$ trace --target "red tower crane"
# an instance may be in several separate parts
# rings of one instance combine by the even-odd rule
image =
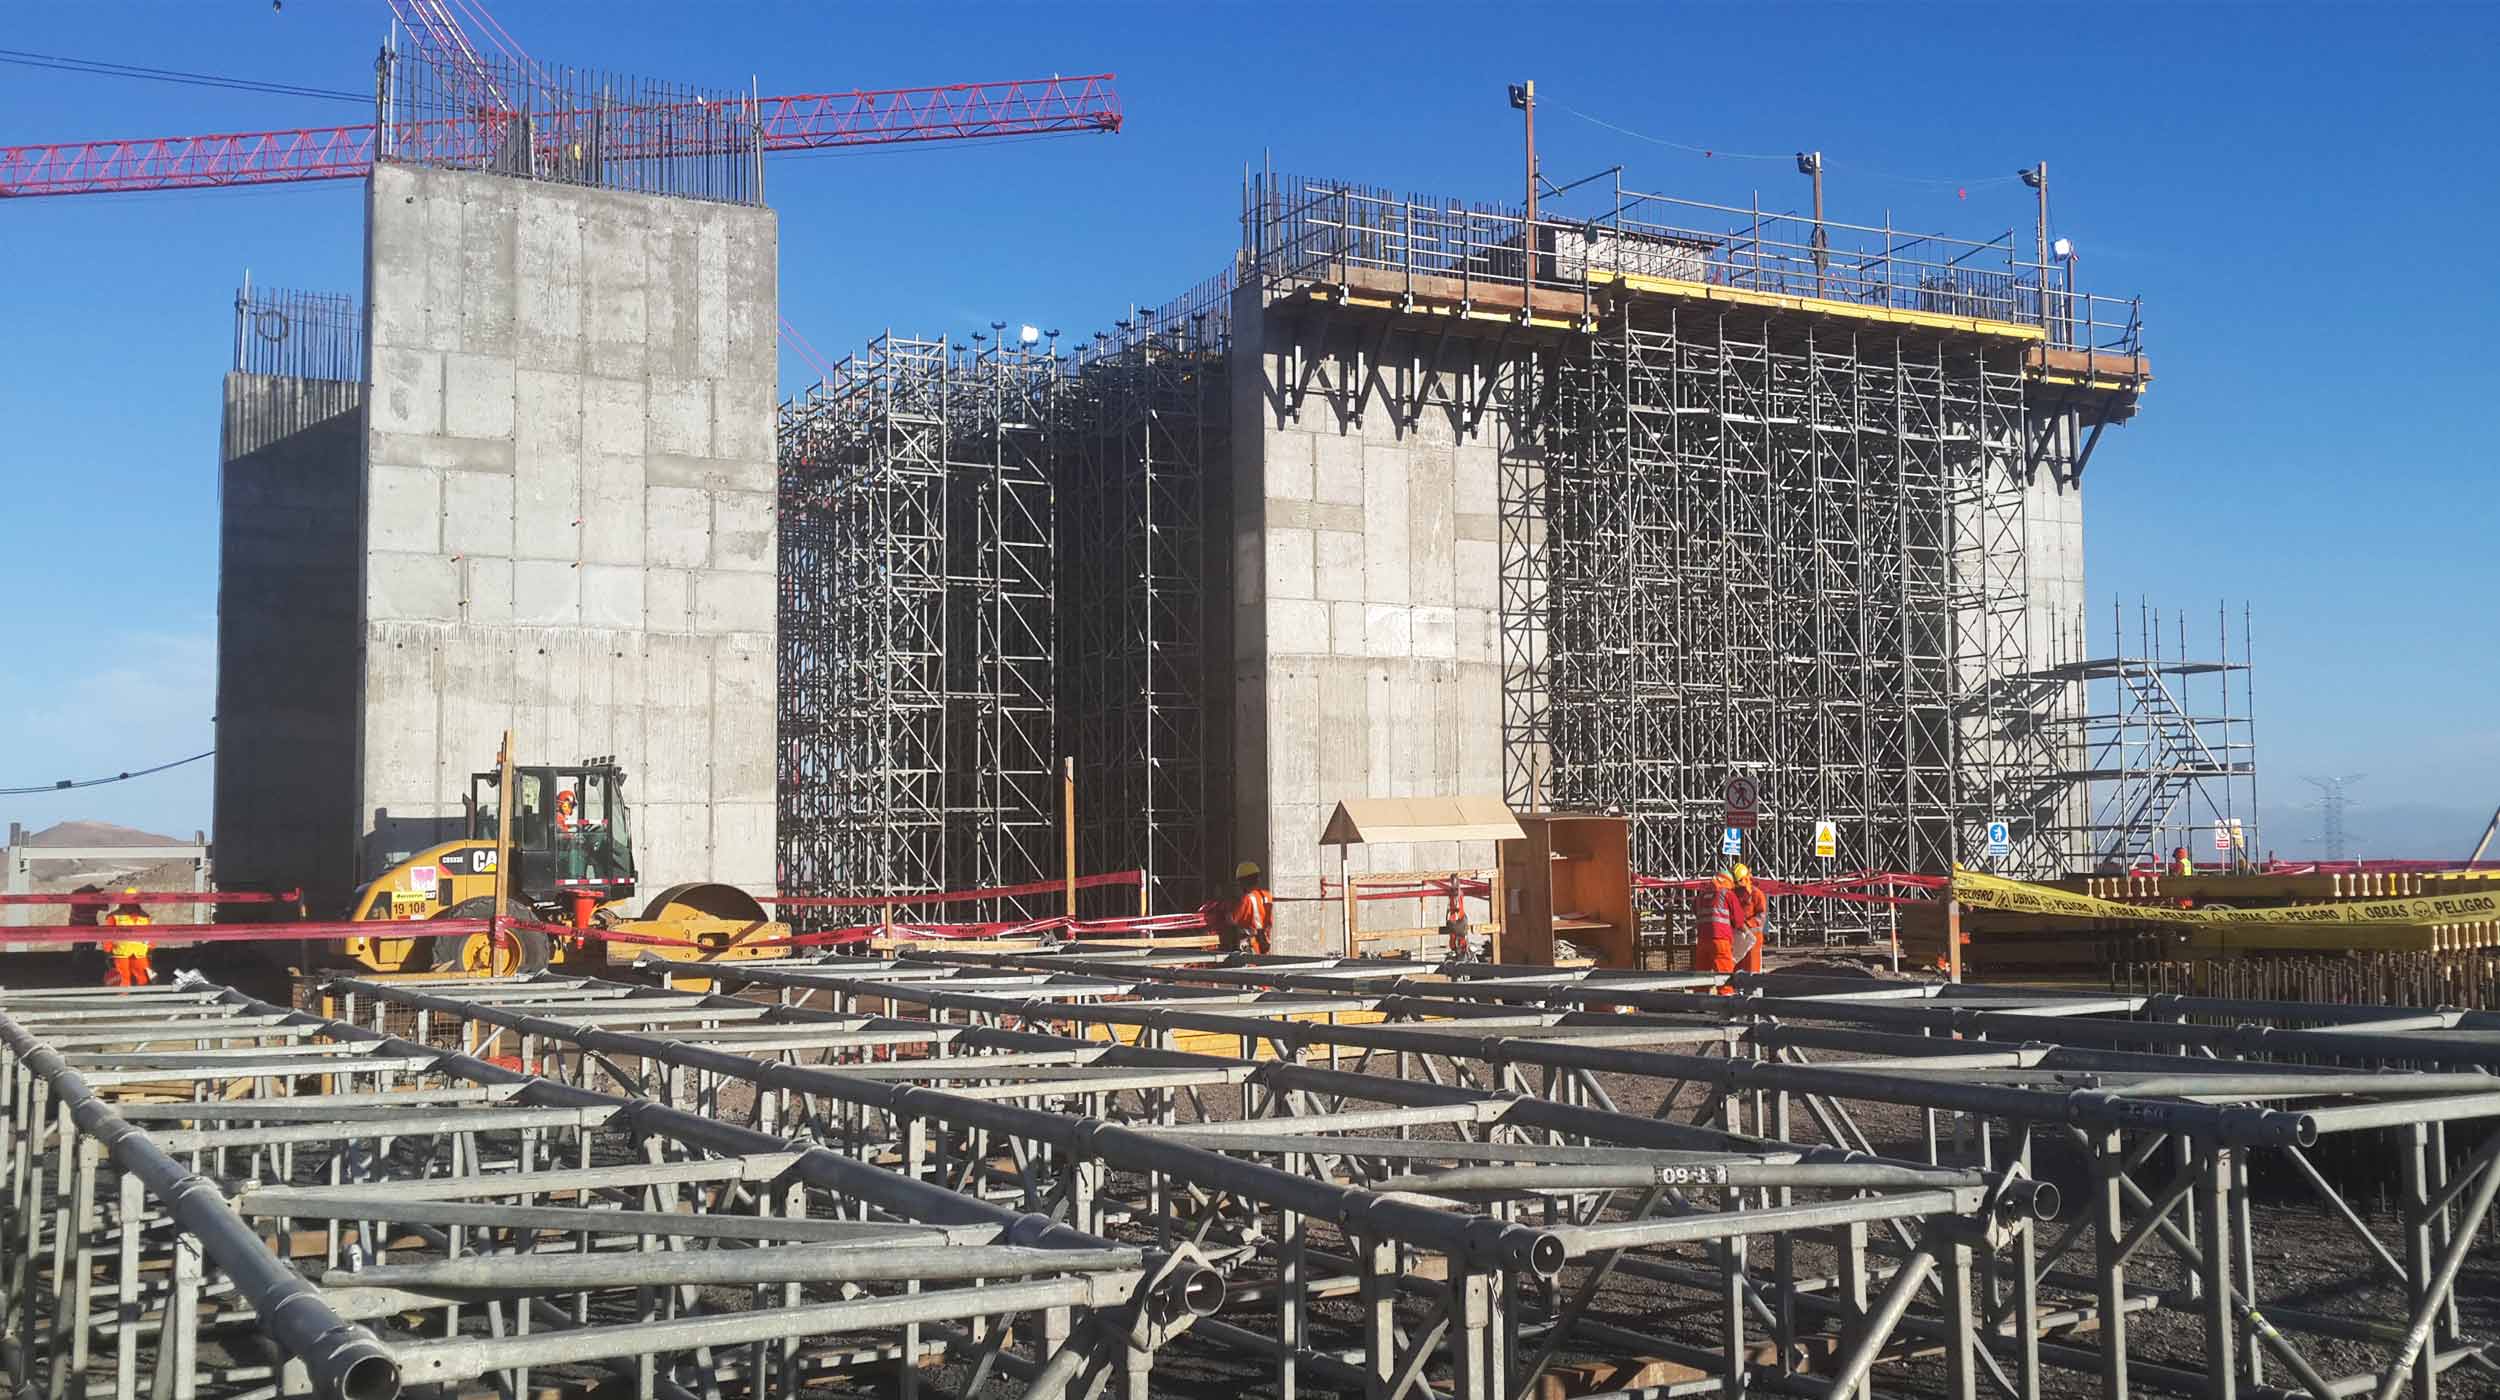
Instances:
[[[222,188],[364,177],[381,154],[458,167],[493,168],[503,160],[515,121],[530,119],[562,126],[593,113],[532,112],[508,90],[511,78],[532,82],[540,70],[477,0],[451,0],[478,20],[511,73],[499,75],[443,0],[388,0],[410,40],[410,54],[432,70],[452,117],[392,120],[387,94],[387,52],[374,124],[0,147],[0,199],[143,191]],[[703,153],[719,143],[723,120],[752,120],[755,147],[764,153],[1071,133],[1116,133],[1123,124],[1112,74],[741,99],[735,115],[699,98],[637,107],[626,138],[601,152],[606,158],[634,160]],[[795,351],[821,373],[825,362],[784,317],[780,329]]]
[[[390,121],[344,126],[0,147],[0,199],[156,190],[214,188],[363,177],[380,151],[421,155],[428,163],[485,165],[500,147],[516,106],[440,0],[391,0],[418,56],[441,74],[446,90],[459,95],[462,115],[422,121]],[[1119,130],[1122,118],[1110,73],[1082,76],[764,97],[751,103],[763,151],[769,152]],[[651,144],[611,155],[647,157],[700,149],[717,129],[718,112],[702,101],[657,105],[638,126]],[[533,66],[506,38],[497,46],[526,72]]]

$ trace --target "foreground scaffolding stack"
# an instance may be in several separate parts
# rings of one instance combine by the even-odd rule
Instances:
[[[181,1251],[201,1247],[304,1363],[297,1386],[349,1394],[323,1357],[366,1336],[408,1385],[538,1368],[543,1383],[594,1382],[603,1363],[644,1395],[893,1386],[1070,1394],[1115,1380],[1131,1393],[1504,1397],[1597,1394],[2429,1395],[2490,1384],[2489,1263],[2473,1256],[2499,1178],[2494,1016],[1738,978],[1750,996],[1713,996],[1718,979],[1282,959],[1220,966],[1199,955],[951,954],[737,964],[703,972],[743,996],[578,978],[333,984],[338,1020],[287,1014],[231,993],[5,997],[10,1103],[10,1314],[26,1364],[59,1385],[120,1344],[128,1368],[164,1354],[79,1300],[127,1289],[124,1316],[206,1328],[198,1390],[241,1395],[273,1376],[225,1352],[243,1319],[220,1286],[207,1318],[181,1304]],[[310,1291],[291,1315],[239,1283],[252,1256]],[[142,1143],[179,1157],[215,1191],[146,1175]],[[211,1227],[150,1225],[175,1197]],[[2382,1202],[2343,1185],[2393,1168]],[[74,1100],[73,1126],[54,1139],[40,1128]],[[223,1215],[260,1226],[248,1249]]]

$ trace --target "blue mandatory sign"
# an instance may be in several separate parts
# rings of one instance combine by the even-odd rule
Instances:
[[[2009,823],[2001,818],[1989,822],[1987,826],[1987,853],[1990,857],[1999,858],[2009,856],[2011,848]]]
[[[1743,829],[1731,826],[1724,829],[1722,843],[1722,856],[1733,857],[1743,854]]]

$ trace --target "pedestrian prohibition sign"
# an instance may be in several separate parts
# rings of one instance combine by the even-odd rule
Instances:
[[[1758,822],[1760,798],[1757,779],[1742,773],[1729,776],[1725,787],[1726,827],[1751,830]]]

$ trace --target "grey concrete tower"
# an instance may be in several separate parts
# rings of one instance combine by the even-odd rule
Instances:
[[[765,891],[773,882],[776,532],[773,441],[778,313],[776,217],[765,209],[384,163],[370,177],[364,400],[260,430],[298,383],[238,375],[229,388],[220,639],[219,842],[238,857],[219,872],[225,884],[302,885],[324,903],[392,859],[458,833],[468,774],[487,765],[507,727],[525,759],[553,763],[612,753],[627,770],[645,887],[714,879]]]
[[[385,164],[369,184],[370,411],[363,450],[362,676],[357,770],[367,866],[435,839],[458,817],[468,774],[490,760],[503,728],[538,762],[614,753],[627,770],[646,887],[707,878],[763,889],[774,881],[774,396],[777,335],[777,224],[770,210]]]

